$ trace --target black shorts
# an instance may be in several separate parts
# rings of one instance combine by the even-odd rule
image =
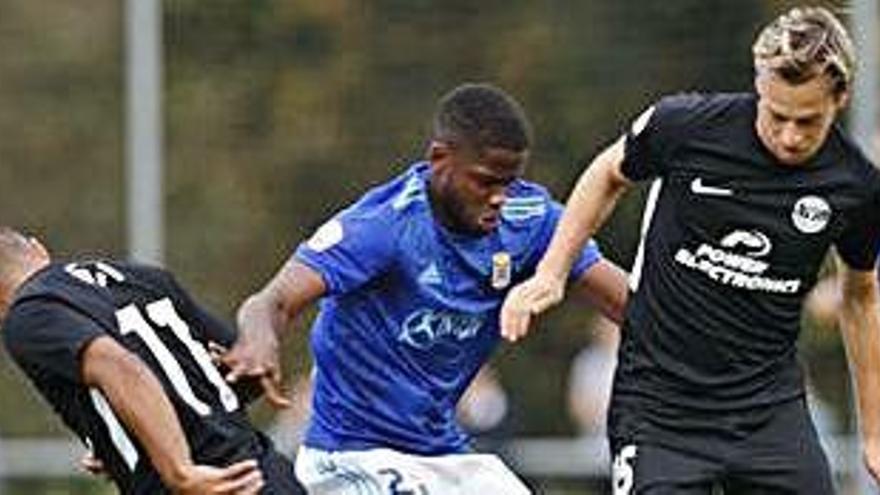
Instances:
[[[264,488],[260,491],[261,495],[305,495],[306,491],[298,482],[295,475],[293,463],[288,459],[273,449],[269,449],[259,460],[259,467],[262,472],[265,483]]]
[[[674,429],[657,425],[650,420],[650,413],[627,407],[615,407],[610,413],[609,434],[613,458],[612,475],[615,495],[711,495],[715,487],[722,487],[724,495],[808,495],[829,495],[834,493],[829,466],[803,399],[796,399],[759,411],[755,416],[763,420],[746,429],[728,414],[717,416],[719,428],[710,428],[704,417],[695,423],[704,423],[707,428],[689,429]],[[725,428],[725,424],[737,424],[736,430]]]

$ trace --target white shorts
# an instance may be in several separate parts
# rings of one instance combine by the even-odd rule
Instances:
[[[453,454],[438,456],[422,456],[403,453],[388,449],[375,449],[364,451],[350,451],[328,452],[302,446],[296,457],[296,476],[310,495],[472,495],[477,494],[530,495],[530,491],[523,483],[497,456],[489,454]]]

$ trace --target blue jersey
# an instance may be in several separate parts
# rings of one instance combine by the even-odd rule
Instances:
[[[519,180],[510,185],[499,228],[487,235],[464,235],[446,229],[433,217],[426,190],[431,166],[420,162],[400,176],[367,192],[360,200],[331,219],[295,251],[295,257],[321,274],[328,290],[312,330],[311,345],[315,363],[313,415],[305,440],[307,446],[327,450],[361,450],[383,447],[418,454],[433,455],[465,451],[470,440],[456,423],[455,406],[466,387],[499,341],[499,309],[509,288],[532,274],[550,240],[562,210],[541,186]],[[601,257],[596,245],[590,242],[572,269],[571,277],[578,277]]]

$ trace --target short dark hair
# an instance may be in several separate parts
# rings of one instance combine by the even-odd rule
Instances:
[[[455,88],[440,99],[433,121],[433,139],[469,147],[478,152],[490,147],[497,147],[519,152],[527,150],[531,144],[531,129],[524,111],[518,102],[501,89],[485,83],[466,83]]]

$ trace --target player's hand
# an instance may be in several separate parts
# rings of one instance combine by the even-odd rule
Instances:
[[[170,488],[175,495],[256,495],[264,485],[264,480],[256,460],[245,460],[224,468],[219,468],[202,465],[193,465],[185,468],[177,481]]]
[[[532,317],[541,313],[560,302],[564,296],[565,286],[565,280],[560,280],[555,277],[539,273],[522,283],[516,286],[507,294],[501,310],[500,323],[502,337],[513,343],[528,333]]]
[[[880,440],[875,439],[873,440],[864,440],[864,461],[867,469],[876,482],[880,482]]]
[[[278,339],[272,331],[252,332],[242,330],[239,339],[227,353],[219,359],[229,370],[225,379],[230,383],[234,383],[244,378],[250,378],[258,380],[266,399],[270,405],[278,409],[290,407],[291,403],[283,390],[282,383],[282,375],[279,358]]]
[[[88,452],[82,456],[79,461],[79,468],[83,471],[91,475],[101,477],[109,476],[108,475],[105,464],[91,452]]]

